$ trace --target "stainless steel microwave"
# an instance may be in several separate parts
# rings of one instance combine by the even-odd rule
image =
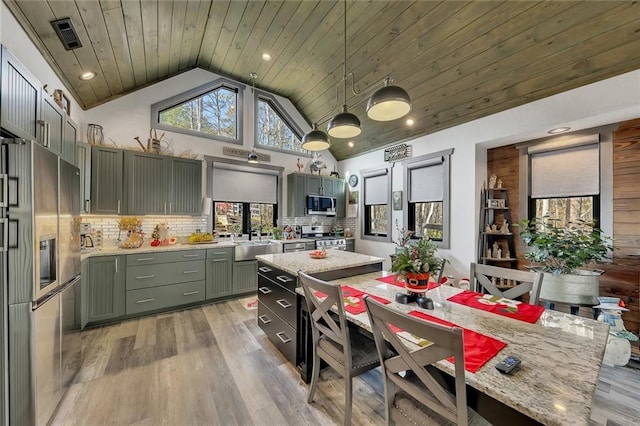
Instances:
[[[308,195],[306,208],[307,210],[307,214],[311,215],[336,216],[336,198],[334,197],[312,195]]]

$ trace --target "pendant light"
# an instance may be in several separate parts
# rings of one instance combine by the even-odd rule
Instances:
[[[390,76],[385,76],[384,85],[385,86],[375,92],[368,101],[366,110],[369,118],[378,121],[391,121],[403,117],[411,111],[411,102],[408,93],[400,87],[391,85],[393,82]]]
[[[256,164],[259,163],[259,159],[256,151],[253,149],[248,155],[248,163]]]
[[[309,151],[320,151],[328,149],[330,146],[330,141],[328,136],[323,132],[317,128],[317,124],[315,122],[313,125],[313,129],[304,135],[302,139],[302,148]]]
[[[328,123],[327,129],[330,136],[337,138],[352,138],[358,136],[361,132],[361,123],[357,116],[348,112],[347,105],[347,9],[346,0],[344,0],[344,53],[343,70],[344,96],[343,111],[332,118]]]

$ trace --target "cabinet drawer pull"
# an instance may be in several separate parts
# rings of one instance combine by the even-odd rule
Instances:
[[[191,291],[183,293],[183,297],[184,296],[194,295],[199,293],[199,291]]]
[[[191,274],[196,273],[199,271],[197,270],[189,270],[187,271],[183,271],[183,274]]]
[[[199,254],[184,254],[183,256],[184,258],[199,257]]]
[[[154,298],[150,298],[146,299],[142,299],[135,302],[137,304],[146,303],[151,302],[155,300]]]
[[[286,309],[292,306],[289,302],[284,299],[280,299],[276,301],[277,304]]]
[[[268,324],[272,321],[265,315],[262,315],[258,317],[260,321],[264,324]]]
[[[147,279],[154,278],[154,275],[145,275],[141,276],[136,276],[136,279]]]
[[[287,337],[285,333],[283,332],[278,332],[280,333],[276,333],[276,335],[282,342],[286,344],[287,343],[291,342],[291,339]]]
[[[259,287],[259,289],[258,289],[261,293],[267,295],[265,294],[269,294],[273,291],[267,287]]]
[[[227,252],[223,251],[218,251],[220,252],[215,251],[214,250],[213,255],[227,255]]]
[[[151,261],[155,259],[156,258],[150,257],[146,258],[138,258],[137,261]]]
[[[265,266],[263,267],[258,268],[260,272],[267,273],[272,271],[272,269]]]
[[[287,283],[293,281],[293,280],[291,277],[283,275],[279,275],[281,276],[277,276],[276,279],[284,283]]]

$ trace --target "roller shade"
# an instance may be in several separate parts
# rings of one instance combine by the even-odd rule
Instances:
[[[409,169],[409,187],[408,202],[421,202],[442,201],[444,198],[444,176],[443,157],[432,159],[411,165]]]
[[[379,172],[373,173],[367,175],[363,174],[364,182],[364,205],[371,205],[388,204],[388,195],[389,191],[388,184],[388,178],[386,169]]]
[[[227,169],[214,167],[212,175],[212,198],[216,201],[239,202],[247,202],[271,204],[277,204],[277,176],[274,175]]]
[[[530,155],[531,175],[531,198],[544,198],[578,196],[596,195],[600,193],[600,163],[599,144],[592,144],[570,148],[533,154]]]

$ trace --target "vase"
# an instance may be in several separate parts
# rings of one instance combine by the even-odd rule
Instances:
[[[416,293],[421,292],[427,291],[429,281],[430,273],[410,273],[406,274],[405,281],[405,286],[408,291]]]

